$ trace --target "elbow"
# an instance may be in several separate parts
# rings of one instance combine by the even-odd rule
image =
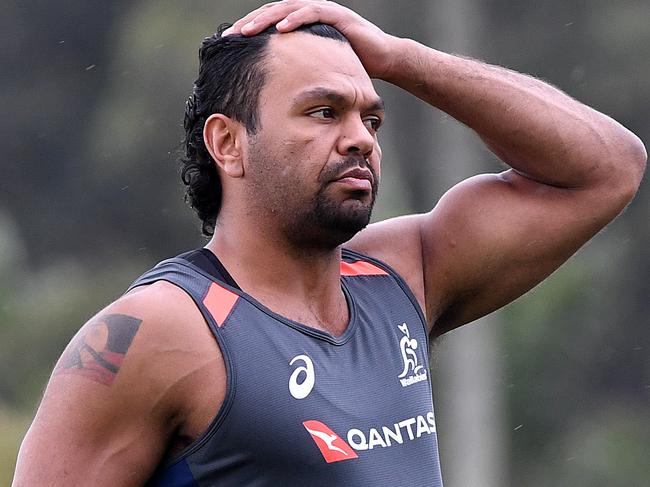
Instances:
[[[638,176],[638,181],[637,188],[640,183],[643,177],[647,163],[647,152],[646,148],[641,140],[634,134],[634,143],[636,154],[635,164],[636,164]]]
[[[621,166],[625,174],[622,186],[628,202],[632,200],[636,194],[641,183],[644,175],[647,163],[647,151],[642,141],[634,134],[629,131],[629,139],[627,143],[627,148],[622,157]]]
[[[616,142],[616,149],[611,151],[606,151],[608,162],[608,171],[606,184],[610,189],[612,195],[618,199],[620,207],[625,207],[635,196],[642,181],[646,166],[647,160],[647,152],[643,143],[636,135],[629,131],[625,131]]]

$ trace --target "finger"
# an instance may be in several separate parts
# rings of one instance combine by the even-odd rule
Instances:
[[[276,25],[277,31],[284,33],[297,29],[301,26],[319,22],[335,26],[338,19],[333,13],[328,5],[323,2],[322,4],[311,4],[305,7],[290,13]]]
[[[328,2],[320,0],[301,1],[283,2],[275,7],[259,13],[257,16],[248,23],[241,27],[241,33],[244,35],[254,35],[273,25],[281,32],[288,32],[302,25],[319,21]]]
[[[258,12],[257,15],[246,18],[247,22],[242,25],[240,29],[241,34],[251,36],[256,34],[277,23],[294,11],[304,7],[306,2],[299,2],[293,1],[291,2],[280,2],[268,9]]]
[[[241,27],[249,23],[262,12],[282,3],[284,3],[280,1],[276,1],[265,4],[258,8],[250,12],[243,17],[238,20],[230,27],[223,32],[222,36],[241,33]]]
[[[255,35],[269,27],[276,24],[293,12],[314,4],[323,4],[328,3],[327,0],[284,0],[284,1],[267,4],[271,8],[265,9],[258,9],[255,15],[250,15],[243,19],[246,23],[238,27],[241,34],[248,36]]]
[[[250,12],[243,17],[239,19],[228,29],[224,31],[223,35],[237,34],[241,33],[241,27],[248,23],[252,20],[263,11],[281,2],[271,2],[273,3],[268,3]]]

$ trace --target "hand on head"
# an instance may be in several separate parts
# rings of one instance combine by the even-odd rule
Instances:
[[[387,34],[376,26],[353,11],[347,8],[330,1],[322,0],[285,0],[266,4],[251,12],[237,21],[229,28],[223,32],[223,36],[238,34],[246,36],[253,36],[274,25],[279,33],[291,32],[301,26],[316,23],[324,23],[334,27],[347,37],[356,53],[371,77],[386,79],[391,65],[392,44],[397,39]]]

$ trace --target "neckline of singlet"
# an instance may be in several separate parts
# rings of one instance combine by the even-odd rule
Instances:
[[[222,282],[237,290],[240,296],[268,315],[296,330],[326,341],[334,345],[342,345],[348,342],[356,330],[358,317],[355,303],[346,285],[345,280],[341,279],[341,285],[347,304],[349,315],[348,325],[342,335],[336,336],[324,331],[293,320],[275,312],[244,291],[237,283],[220,260],[217,255],[208,249],[204,247],[187,253],[181,257],[204,271],[217,281]]]
[[[204,269],[214,277],[221,281],[240,291],[242,291],[241,287],[237,283],[220,260],[213,252],[206,248],[201,248],[196,250],[209,261],[208,262],[212,265],[210,269]]]

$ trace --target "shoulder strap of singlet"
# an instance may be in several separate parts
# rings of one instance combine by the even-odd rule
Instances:
[[[173,258],[161,262],[152,269],[141,276],[130,286],[128,290],[160,280],[166,280],[178,284],[195,297],[204,293],[204,284],[200,284],[196,277],[196,273],[211,281],[215,280],[231,288],[241,291],[241,289],[215,254],[204,248],[190,251]],[[384,262],[360,253],[344,248],[342,252],[342,260],[347,261],[366,261],[384,270],[394,278],[419,314],[423,326],[427,329],[427,322],[422,309],[409,286],[397,272]]]
[[[227,381],[226,396],[217,414],[203,433],[185,449],[163,464],[162,468],[170,467],[189,455],[211,437],[225,418],[233,402],[236,374],[232,362],[231,353],[220,331],[220,327],[224,326],[231,312],[239,301],[239,290],[226,281],[235,282],[230,275],[213,262],[208,266],[209,256],[199,251],[192,251],[161,262],[133,282],[127,292],[134,288],[160,281],[166,281],[178,286],[190,296],[202,314],[208,326],[218,343],[225,363]]]
[[[200,266],[181,256],[177,256],[163,261],[136,279],[128,288],[127,292],[137,287],[152,284],[158,281],[166,281],[178,286],[189,294],[199,308],[206,316],[208,323],[216,334],[216,328],[222,324],[237,299],[239,290],[226,282],[227,277]],[[226,298],[228,312],[222,317],[220,312],[213,316],[214,309],[210,309],[219,296]],[[235,281],[229,275],[231,283]]]
[[[200,293],[201,284],[195,279],[202,276],[208,281],[216,281],[229,287],[239,290],[241,289],[216,256],[207,249],[197,249],[160,262],[153,268],[143,274],[130,285],[127,292],[136,287],[150,284],[158,280],[166,280],[185,285],[186,289],[191,292],[196,291]]]
[[[201,248],[187,252],[178,256],[178,258],[184,259],[207,272],[218,281],[226,283],[236,289],[241,290],[241,288],[215,254],[206,248]]]
[[[425,335],[427,338],[427,348],[428,346],[429,336],[426,317],[417,299],[409,286],[399,273],[398,273],[389,265],[382,261],[349,249],[343,248],[342,251],[342,259],[346,261],[356,261],[360,260],[369,262],[384,270],[395,279],[416,310],[420,318],[422,324],[425,330]]]

